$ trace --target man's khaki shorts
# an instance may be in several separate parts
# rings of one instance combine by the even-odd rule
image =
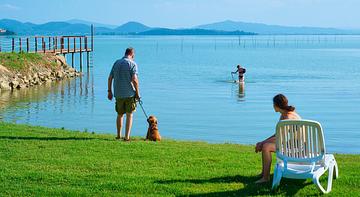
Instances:
[[[115,111],[119,114],[131,113],[135,111],[136,107],[136,101],[134,97],[129,97],[127,98],[116,98]]]

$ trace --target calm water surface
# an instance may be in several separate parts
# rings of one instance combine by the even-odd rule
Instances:
[[[31,89],[0,93],[0,119],[11,122],[79,130],[94,131],[100,133],[115,133],[115,119],[114,102],[107,101],[107,78],[113,62],[122,56],[124,49],[132,45],[136,50],[136,60],[139,66],[140,87],[145,109],[158,117],[160,131],[163,137],[188,140],[202,140],[219,143],[228,142],[232,143],[253,144],[273,134],[279,115],[272,109],[272,97],[280,92],[288,96],[290,102],[304,119],[312,119],[321,122],[324,128],[327,148],[329,152],[351,153],[360,153],[360,36],[332,36],[250,36],[246,37],[222,36],[188,36],[144,37],[104,36],[95,38],[95,52],[92,57],[93,65],[88,71],[85,67],[83,77],[41,86]],[[148,126],[142,112],[139,107],[135,115],[132,135],[144,136]],[[230,72],[234,71],[237,64],[243,64],[247,69],[245,87],[232,83]]]

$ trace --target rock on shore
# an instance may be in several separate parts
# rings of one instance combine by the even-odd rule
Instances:
[[[0,92],[3,91],[13,90],[17,89],[26,88],[33,86],[38,85],[49,82],[60,80],[67,78],[72,78],[81,75],[81,72],[76,71],[75,69],[68,66],[64,57],[59,55],[48,55],[44,58],[50,63],[47,65],[43,65],[35,63],[32,63],[23,70],[12,70],[7,68],[6,65],[0,65]]]

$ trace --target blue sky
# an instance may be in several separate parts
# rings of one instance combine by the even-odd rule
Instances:
[[[95,1],[87,0],[0,0],[0,18],[9,18],[27,22],[42,23],[50,21],[60,21],[72,19],[80,19],[109,24],[119,25],[129,21],[138,21],[150,26],[167,27],[171,28],[182,27],[191,27],[197,25],[227,20],[273,24],[295,26],[311,26],[326,27],[355,28],[360,29],[360,0],[247,0],[249,1],[241,0],[99,0]]]

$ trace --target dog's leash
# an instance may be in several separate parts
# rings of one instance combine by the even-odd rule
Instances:
[[[143,104],[142,100],[139,99],[138,102],[145,116],[147,121],[149,120],[147,119],[149,119],[147,114],[144,109],[142,105]]]

